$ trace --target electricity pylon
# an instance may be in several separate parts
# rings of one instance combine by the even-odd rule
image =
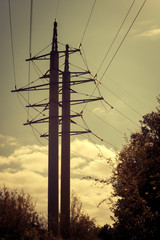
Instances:
[[[70,46],[66,45],[65,62],[65,68],[63,73],[62,94],[62,128],[61,149],[61,235],[65,237],[69,237],[70,235],[70,82],[69,61],[69,47]]]
[[[50,70],[49,93],[49,133],[48,166],[48,226],[49,230],[54,230],[54,234],[58,236],[58,220],[59,210],[58,212],[59,206],[59,155],[58,157],[59,149],[59,143],[58,139],[59,129],[59,117],[58,119],[59,111],[59,93],[58,95],[59,89],[59,56],[57,42],[57,24],[58,23],[54,22],[54,26],[52,46],[52,50],[50,54]]]
[[[28,120],[24,125],[30,125],[38,123],[49,123],[49,133],[41,135],[41,137],[49,137],[48,160],[48,228],[56,237],[59,233],[59,214],[60,212],[60,228],[62,237],[69,238],[70,234],[70,136],[92,132],[88,129],[84,129],[84,131],[71,131],[70,126],[71,122],[75,124],[77,123],[70,119],[77,117],[82,117],[82,113],[76,113],[71,116],[70,111],[71,105],[73,105],[95,101],[104,99],[102,97],[72,100],[71,100],[70,96],[72,92],[77,93],[70,87],[80,84],[91,82],[95,82],[95,79],[89,78],[78,80],[71,80],[71,77],[77,77],[91,73],[89,71],[79,72],[69,72],[69,55],[80,51],[80,49],[70,49],[67,44],[65,51],[58,51],[57,30],[57,23],[55,20],[54,25],[52,47],[51,52],[40,56],[36,56],[26,60],[26,61],[43,60],[50,59],[50,69],[40,79],[44,78],[45,79],[49,78],[49,83],[47,83],[31,86],[31,85],[17,89],[17,86],[12,92],[34,91],[39,90],[49,90],[49,102],[33,104],[28,103],[28,107],[36,109],[37,108],[44,108],[42,112],[49,109],[49,116],[39,119]],[[59,211],[59,136],[61,136],[61,192],[60,196],[61,202]],[[65,55],[64,71],[59,70],[59,54]],[[62,102],[59,98],[62,91]],[[59,108],[62,108],[62,114],[60,115]],[[58,80],[61,75],[62,81]],[[62,124],[61,131],[58,130]]]

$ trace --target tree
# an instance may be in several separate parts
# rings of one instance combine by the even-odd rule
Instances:
[[[47,220],[40,216],[35,210],[35,205],[33,204],[31,196],[29,194],[25,194],[23,190],[20,193],[15,190],[10,190],[5,186],[0,189],[0,239],[17,240],[61,240],[61,238],[55,238],[51,233],[47,231]],[[97,233],[98,229],[96,228],[94,219],[90,219],[90,218],[82,209],[82,204],[78,196],[74,193],[72,196],[71,205],[71,238],[69,239],[76,240],[83,240],[81,239],[90,240],[97,240]]]
[[[115,239],[131,240],[135,239],[142,240],[150,239],[155,240],[159,239],[160,233],[160,107],[156,111],[144,116],[141,122],[141,129],[139,132],[132,134],[128,142],[119,153],[117,158],[118,164],[114,171],[114,175],[112,182],[114,189],[114,196],[118,199],[113,209],[116,218],[114,228],[116,237]],[[160,99],[157,100],[160,104]]]
[[[95,220],[94,219],[90,219],[89,215],[83,211],[82,206],[82,204],[78,196],[74,193],[73,192],[71,199],[71,239],[78,240],[94,240],[98,239],[97,235],[98,231],[98,229],[95,224]]]
[[[22,190],[19,194],[16,190],[10,191],[7,187],[3,187],[0,191],[0,239],[7,239],[12,240],[10,239],[23,240],[42,240],[53,239],[47,231],[43,222],[43,221],[34,209],[35,207],[29,194],[25,194]]]
[[[113,235],[114,231],[110,226],[106,224],[106,225],[103,226],[100,230],[98,235],[100,239],[105,240],[112,240],[113,239]]]

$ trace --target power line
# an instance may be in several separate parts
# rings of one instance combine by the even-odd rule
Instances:
[[[10,0],[8,0],[9,11],[9,15],[10,29],[11,45],[12,54],[12,58],[13,72],[13,76],[15,88],[16,89],[17,82],[16,78],[15,63],[14,51],[13,38],[12,22],[11,7]],[[22,102],[19,96],[19,93],[17,93],[17,97],[21,105],[25,110],[28,115],[28,112]]]
[[[130,105],[120,97],[107,87],[103,84],[101,83],[100,82],[101,85],[115,96],[119,99],[122,101],[120,102],[122,102],[127,106],[138,115],[141,116],[143,116],[141,114]]]
[[[120,44],[112,58],[104,72],[100,79],[97,83],[96,87],[95,88],[91,94],[91,96],[93,95],[97,87],[97,85],[99,85],[102,79],[109,68],[114,59],[123,43],[132,27],[137,18],[141,11],[147,0],[144,0],[144,1],[137,13],[131,24],[123,38]],[[84,110],[87,105],[87,103],[86,103],[83,109]],[[83,57],[84,61],[85,61],[85,60]]]
[[[32,61],[33,66],[36,72],[39,77],[40,80],[40,77],[44,75],[42,71],[40,69],[35,62],[36,61]],[[50,81],[46,78],[42,78],[44,79],[48,82]],[[38,73],[38,71],[39,71],[39,72]]]
[[[145,4],[147,0],[144,0],[144,1],[137,13],[131,24],[123,38],[116,51],[110,61],[103,74],[100,79],[100,82],[104,76],[112,63],[115,57],[120,49],[126,38],[132,27],[140,13]]]
[[[93,112],[91,111],[87,108],[85,109],[89,112],[91,112],[89,113],[95,116],[95,117],[99,119],[107,125],[109,126],[116,131],[123,135],[125,134],[118,129],[113,126],[102,118],[97,115]]]
[[[87,156],[83,154],[81,154],[71,150],[72,153],[77,155],[78,156],[83,157],[81,158],[85,158],[90,161],[95,162],[103,166],[107,167],[106,164],[102,163],[97,160],[90,158]]]
[[[95,6],[96,0],[94,0],[91,10],[88,20],[86,24],[86,26],[83,33],[82,38],[80,43],[82,44],[82,43],[84,39],[84,37],[86,33],[87,28],[89,24],[93,11],[93,10]]]
[[[116,111],[120,114],[131,122],[138,127],[140,126],[134,121],[120,111],[118,109],[114,108],[115,110]]]
[[[102,157],[107,160],[107,164],[108,162],[112,167],[113,165],[111,163],[110,159],[105,156],[104,155],[100,148],[93,139],[92,140],[89,134],[87,134],[89,139],[98,150],[99,152],[99,156]],[[104,142],[105,142],[111,146],[115,148],[113,149],[118,149],[116,146],[110,143],[99,137],[92,132],[91,132],[93,136],[94,136]],[[84,119],[82,115],[82,119],[84,123],[84,127],[85,125],[88,129],[88,126],[86,122],[85,123]]]
[[[122,22],[113,40],[111,44],[104,57],[97,71],[97,75],[99,71],[108,55],[111,49],[119,34],[119,33],[123,26],[132,8],[136,0],[133,0],[133,1],[128,11],[127,10],[127,15],[126,13],[125,17]]]
[[[86,56],[84,50],[82,46],[80,46],[80,49],[82,49],[82,52],[80,51],[81,56],[84,63],[88,71],[89,71],[89,69]]]
[[[30,5],[30,24],[29,39],[29,55],[30,59],[32,55],[31,51],[32,49],[31,50],[32,44],[32,21],[33,7],[33,0],[31,0]],[[28,86],[30,83],[30,66],[31,62],[29,60],[28,71]],[[30,93],[28,90],[28,103],[30,100]],[[29,107],[27,111],[27,117],[29,121]]]
[[[12,23],[11,8],[10,0],[8,0],[9,10],[9,16],[10,30],[11,45],[12,55],[12,61],[13,69],[14,83],[16,89],[16,78],[15,63],[14,51],[13,42],[13,38]]]
[[[30,105],[30,104],[26,98],[19,92],[17,95],[19,94],[28,105]],[[38,114],[38,115],[42,114],[44,117],[43,111],[39,111],[37,108],[33,107],[32,108],[39,113]],[[21,101],[21,103],[26,112],[28,113],[25,107],[22,103]],[[29,116],[32,120],[32,117],[29,113]],[[37,117],[37,116],[36,115],[36,117]]]
[[[112,83],[120,88],[130,97],[132,96],[133,99],[138,101],[138,104],[140,104],[147,109],[147,107],[141,99],[139,99],[135,96],[129,91],[125,88],[119,84],[111,78],[108,76],[108,78]],[[103,83],[102,85],[104,85]]]
[[[107,102],[104,98],[100,92],[99,88],[98,90],[100,95],[103,99],[105,103],[111,107],[111,108],[115,110],[120,114],[131,122],[135,124],[135,125],[139,127],[139,125],[127,116],[120,111],[118,110]],[[129,105],[128,105],[128,106],[132,107]],[[100,84],[101,84],[101,83],[100,82]],[[124,101],[124,103],[125,103],[125,102]]]
[[[34,54],[34,59],[36,57],[45,50],[53,44],[51,43],[49,44],[35,55]]]
[[[95,137],[103,142],[105,142],[116,149],[118,149],[118,147],[117,147],[111,143],[103,139],[90,130],[89,126],[88,125],[85,121],[82,115],[83,124],[84,123],[86,127],[87,128],[88,128],[91,134]],[[90,137],[88,138],[92,141]],[[94,144],[94,141],[93,142]],[[98,147],[98,149],[99,149],[99,148]]]
[[[29,55],[31,59],[32,42],[32,22],[33,8],[33,0],[31,0],[30,7],[30,29],[29,33],[30,31],[29,40]]]
[[[37,141],[43,146],[45,146],[39,139],[36,135],[35,132],[36,132],[40,135],[42,134],[35,128],[31,125],[31,128],[34,135]],[[44,139],[49,140],[47,138]]]

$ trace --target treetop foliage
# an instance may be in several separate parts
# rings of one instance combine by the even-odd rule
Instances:
[[[5,186],[2,188],[0,188],[0,239],[3,240],[16,240],[63,240],[59,236],[58,238],[54,237],[51,232],[48,232],[47,228],[48,224],[46,219],[42,217],[35,210],[35,205],[32,201],[30,194],[25,194],[23,190],[19,192],[15,190],[10,190]],[[98,229],[95,224],[95,220],[90,218],[88,214],[84,212],[82,208],[82,204],[78,196],[73,192],[71,199],[71,235],[70,239],[75,240],[97,240]]]
[[[115,239],[140,239],[156,239],[160,233],[159,227],[160,225],[160,108],[157,108],[155,112],[150,113],[144,116],[141,122],[141,131],[132,134],[128,142],[117,156],[118,164],[114,172],[114,176],[112,180],[114,191],[114,195],[118,199],[113,209],[116,218],[115,221],[115,228],[118,235]],[[160,99],[157,100],[160,104]]]

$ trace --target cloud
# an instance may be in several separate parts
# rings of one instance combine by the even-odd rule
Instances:
[[[105,110],[99,107],[97,107],[92,110],[94,114],[95,113],[101,114],[105,113]]]
[[[157,38],[160,37],[160,28],[155,28],[150,30],[149,30],[139,34],[138,36],[141,37],[153,38]]]
[[[0,166],[4,165],[5,164],[6,166],[14,168],[14,166],[17,167],[17,166],[22,169],[29,170],[35,172],[43,173],[47,171],[47,147],[43,146],[31,145],[33,146],[23,146],[15,150],[11,155],[4,157],[5,156],[0,156]]]
[[[12,189],[22,190],[23,189],[25,193],[29,193],[33,198],[33,201],[38,203],[37,204],[36,207],[39,212],[46,212],[47,200],[47,177],[43,177],[42,175],[32,172],[33,171],[24,170],[13,173],[7,171],[8,169],[5,171],[0,173],[0,177],[1,187],[4,185]]]
[[[16,146],[17,144],[17,142],[15,138],[8,136],[7,136],[0,134],[0,148],[2,148],[10,146]]]
[[[91,218],[95,218],[98,225],[103,225],[107,223],[110,224],[113,222],[109,219],[112,214],[110,210],[110,205],[108,200],[106,205],[106,203],[102,204],[98,207],[99,203],[105,199],[109,197],[112,190],[111,185],[103,186],[103,188],[99,187],[93,183],[87,180],[75,179],[71,179],[71,188],[78,193],[78,196],[80,196],[80,200],[81,200],[83,204],[83,208],[84,208]]]
[[[104,188],[98,187],[89,180],[81,180],[85,176],[91,176],[95,178],[102,178],[106,179],[110,177],[112,168],[107,162],[107,158],[111,158],[113,162],[116,154],[111,149],[107,149],[104,145],[96,145],[87,140],[81,140],[75,139],[71,144],[71,190],[73,189],[78,195],[82,201],[84,210],[92,217],[97,219],[97,224],[111,223],[109,217],[111,214],[109,207],[104,204],[97,208],[97,204],[111,194],[111,186],[107,184]],[[48,146],[29,145],[27,146],[20,146],[17,150],[17,148],[8,156],[0,156],[0,178],[1,186],[5,185],[8,187],[15,189],[24,189],[25,192],[30,194],[37,203],[37,210],[41,212],[47,212],[47,185],[48,180],[47,176],[48,160]]]

